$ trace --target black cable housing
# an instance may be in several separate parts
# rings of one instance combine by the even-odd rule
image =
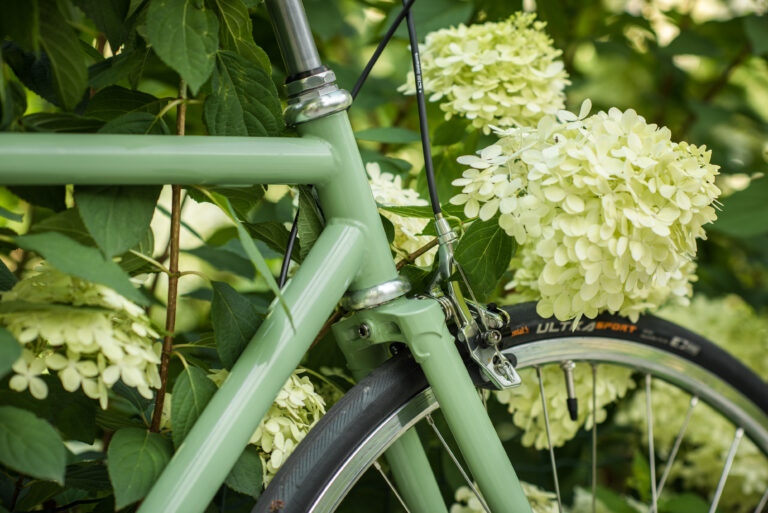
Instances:
[[[371,71],[388,43],[401,23],[410,13],[410,9],[416,0],[404,0],[404,4],[403,8],[399,13],[387,31],[353,87],[351,95],[354,100],[367,79]],[[279,288],[282,288],[286,280],[293,250],[297,236],[297,225],[299,213],[297,209],[284,256],[278,281]],[[432,173],[432,182],[428,173],[428,182],[431,183],[430,188],[430,197],[434,188],[434,173]],[[427,136],[427,148],[430,143]],[[432,168],[430,155],[430,169]],[[422,134],[422,145],[424,139]]]
[[[416,89],[417,102],[419,117],[420,131],[426,174],[431,206],[435,216],[441,215],[441,209],[436,186],[432,159],[425,99],[422,77],[418,43],[418,39],[412,13],[409,9],[406,16],[406,22],[408,27]]]

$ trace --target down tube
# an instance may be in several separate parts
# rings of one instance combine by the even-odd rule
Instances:
[[[363,232],[354,222],[334,220],[326,227],[296,274],[283,291],[283,295],[290,308],[295,331],[282,307],[277,304],[235,364],[228,378],[211,400],[139,509],[139,513],[195,513],[204,511],[243,450],[280,389],[295,368],[359,269],[364,249]]]

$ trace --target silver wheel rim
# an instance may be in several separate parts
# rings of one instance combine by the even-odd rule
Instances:
[[[768,416],[753,403],[732,386],[714,374],[691,361],[667,351],[627,340],[598,337],[563,337],[524,344],[506,349],[503,353],[516,356],[519,369],[571,360],[577,362],[602,363],[629,367],[670,383],[698,397],[743,431],[768,456]],[[364,441],[331,479],[309,511],[316,512],[329,512],[334,510],[368,467],[382,455],[390,445],[406,431],[439,407],[431,389],[427,388],[386,418]]]

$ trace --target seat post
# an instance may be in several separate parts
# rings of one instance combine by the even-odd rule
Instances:
[[[266,0],[266,5],[276,36],[286,68],[287,78],[287,83],[313,75],[325,69],[322,64],[309,26],[305,11],[301,0]]]

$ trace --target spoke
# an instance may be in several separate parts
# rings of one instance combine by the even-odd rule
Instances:
[[[726,480],[727,478],[740,441],[744,433],[744,429],[740,427],[736,431],[722,472],[718,484],[713,500],[708,513],[713,513],[715,512],[725,485]]]
[[[466,472],[450,448],[435,424],[432,416],[428,414],[426,418],[429,424],[432,428],[441,443],[464,478],[467,484],[476,496],[486,513],[491,513],[490,509],[474,485]]]
[[[762,497],[758,505],[755,509],[753,513],[762,513],[765,507],[768,502],[768,488]]]
[[[657,511],[657,497],[655,462],[655,453],[653,433],[653,420],[651,402],[651,375],[646,373],[645,378],[646,400],[646,412],[649,449],[649,464],[650,474],[651,496],[652,503],[650,511],[654,512]]]
[[[597,393],[596,389],[597,385],[597,364],[591,364],[592,374],[592,420],[593,424],[592,429],[592,452],[591,456],[592,474],[592,513],[596,512],[597,471],[597,423],[596,419],[597,405]]]
[[[558,511],[561,513],[563,512],[561,497],[554,453],[551,437],[547,406],[544,389],[541,371],[541,367],[536,367],[537,374],[539,383],[540,393],[543,409],[547,437],[554,484],[558,505]]]
[[[374,461],[373,465],[383,478],[398,500],[406,512],[406,513],[410,513],[410,511],[402,498],[397,491],[394,485],[386,475],[378,461]]]
[[[667,479],[671,471],[673,464],[678,452],[688,425],[690,421],[694,407],[698,404],[698,397],[692,396],[690,402],[689,407],[681,427],[674,443],[661,478],[656,489],[659,496],[661,494]],[[651,513],[655,512],[651,509]]]

